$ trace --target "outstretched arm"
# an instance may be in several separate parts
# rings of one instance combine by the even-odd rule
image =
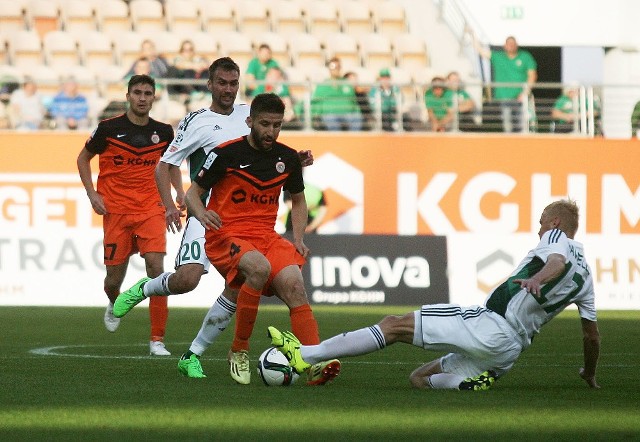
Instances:
[[[600,336],[596,321],[592,321],[582,318],[583,343],[584,361],[584,367],[580,369],[579,374],[587,383],[592,388],[600,388],[599,384],[596,381],[596,371],[600,350]]]
[[[547,261],[543,267],[535,274],[532,277],[524,279],[513,279],[514,283],[520,284],[521,288],[525,288],[528,292],[539,298],[541,285],[552,280],[561,274],[564,269],[565,263],[565,257],[559,254],[551,254],[547,259]]]
[[[465,29],[468,34],[470,35],[474,49],[480,54],[480,56],[486,59],[491,59],[491,50],[487,47],[482,44],[478,39],[475,33],[468,25]]]

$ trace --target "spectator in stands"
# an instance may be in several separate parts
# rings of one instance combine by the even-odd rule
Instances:
[[[88,116],[89,110],[89,106],[87,98],[79,92],[78,84],[74,77],[68,77],[63,80],[60,92],[54,97],[49,107],[49,113],[51,117],[55,122],[57,128],[74,130],[81,128],[88,128],[89,124],[89,120]]]
[[[30,77],[25,77],[21,88],[14,90],[11,95],[9,103],[9,114],[12,125],[15,129],[26,130],[34,130],[38,129],[42,126],[46,112],[41,95],[38,92],[36,82]]]
[[[640,100],[635,105],[631,117],[631,126],[632,138],[639,138],[640,130]]]
[[[397,86],[392,84],[391,78],[391,74],[389,69],[384,68],[379,71],[378,82],[370,91],[369,98],[372,107],[379,109],[381,117],[381,128],[385,131],[393,131],[397,130],[399,126],[397,120],[397,101],[400,96],[400,90]]]
[[[165,58],[157,53],[155,44],[151,39],[146,39],[141,43],[140,54],[140,58],[147,58],[150,64],[150,75],[156,79],[172,76],[170,73],[170,65]],[[134,70],[136,62],[134,62],[125,76],[127,79],[134,75]]]
[[[552,122],[550,127],[550,131],[556,133],[569,133],[581,130],[581,108],[589,112],[588,106],[582,104],[579,88],[576,86],[568,86],[563,92],[555,101],[552,111]],[[593,108],[595,130],[593,131],[597,135],[601,135],[600,114],[600,102],[598,97],[594,95]]]
[[[0,78],[0,129],[6,129],[11,128],[10,111],[10,101],[12,93],[20,87],[20,83],[18,79],[11,75],[5,75]]]
[[[272,58],[272,51],[269,45],[263,42],[258,49],[256,57],[250,60],[245,75],[245,92],[248,98],[249,97],[256,95],[255,90],[260,83],[264,81],[268,70],[273,67],[279,67],[278,62]]]
[[[424,96],[425,104],[428,113],[429,129],[434,132],[443,132],[452,130],[452,125],[455,115],[451,95],[446,96],[446,83],[444,78],[436,76],[432,79],[430,88],[426,91]]]
[[[127,83],[133,75],[150,75],[153,79],[151,61],[145,57],[140,57],[133,63],[132,68],[132,72],[125,75],[124,79]],[[155,96],[158,101],[161,98],[164,88],[162,84],[156,82],[155,92]]]
[[[348,81],[353,85],[357,103],[359,108],[362,119],[362,129],[369,130],[373,125],[373,113],[370,104],[369,99],[370,87],[360,83],[357,73],[350,71],[343,75],[343,78]]]
[[[344,80],[341,74],[341,64],[339,58],[335,57],[329,61],[328,66],[330,73],[330,78],[317,85],[313,93],[311,100],[311,108],[312,118],[318,118],[325,129],[333,131],[342,130],[344,124],[350,131],[360,131],[362,128],[362,118],[353,85],[349,82]]]
[[[278,66],[272,66],[267,72],[263,83],[258,85],[257,86],[254,91],[254,96],[263,93],[274,93],[280,97],[285,105],[285,110],[283,122],[283,128],[295,118],[293,102],[289,88],[285,81],[283,70]]]
[[[454,111],[454,115],[457,115],[458,128],[462,131],[473,131],[477,129],[477,125],[474,118],[475,104],[468,92],[464,89],[458,72],[452,71],[447,75],[446,80],[447,89],[445,92],[445,97],[451,100]]]
[[[529,111],[524,107],[523,102],[529,98],[532,87],[537,80],[537,63],[529,51],[520,49],[516,40],[513,36],[507,37],[502,51],[493,51],[481,45],[474,33],[469,29],[467,30],[471,35],[474,47],[479,54],[484,58],[491,61],[493,72],[493,82],[498,83],[526,83],[526,86],[495,86],[494,91],[494,98],[500,102],[503,127],[503,132],[521,132],[524,128],[524,118],[528,118]]]
[[[187,39],[181,43],[178,55],[174,58],[173,63],[174,73],[177,78],[184,79],[208,79],[208,68],[210,63],[203,57],[199,55],[195,52],[195,47],[192,41]],[[181,85],[175,88],[177,92],[188,95],[194,92],[207,92],[206,85],[193,86],[189,85]]]

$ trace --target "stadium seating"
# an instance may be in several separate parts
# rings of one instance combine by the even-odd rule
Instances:
[[[238,31],[252,38],[257,35],[266,33],[271,31],[268,9],[265,3],[259,0],[238,0],[235,5],[235,9],[236,23]]]
[[[11,34],[8,41],[9,55],[13,65],[21,69],[30,68],[34,66],[41,65],[45,62],[43,55],[41,38],[36,31],[24,30],[18,31]]]
[[[26,21],[23,6],[19,1],[11,0],[0,0],[0,32],[5,36],[7,36],[13,32],[25,30],[26,28]]]
[[[320,38],[329,33],[336,33],[341,31],[337,7],[332,3],[326,0],[317,0],[309,3],[306,10],[308,31]]]
[[[363,65],[373,71],[378,71],[382,68],[389,68],[395,66],[395,59],[392,48],[391,40],[386,35],[375,33],[369,33],[358,36],[359,48]]]
[[[393,1],[388,0],[372,4],[373,8],[373,17],[378,34],[380,33],[391,36],[409,31],[406,17],[406,13],[403,6]]]
[[[401,33],[393,36],[392,39],[393,52],[395,57],[396,62],[395,64],[409,70],[420,69],[429,66],[428,59],[427,49],[425,41],[419,37],[409,33]]]
[[[251,38],[243,33],[237,32],[226,32],[221,35],[219,41],[220,55],[230,57],[240,66],[242,70],[246,69],[249,62],[254,56],[253,45]]]
[[[192,32],[199,32],[201,29],[201,23],[200,12],[198,4],[192,0],[165,0],[165,16],[167,28],[170,32],[177,32],[181,33]]]
[[[132,31],[122,32],[113,37],[114,45],[114,52],[116,55],[116,59],[119,64],[128,68],[140,57],[141,44],[147,37],[146,35]]]
[[[71,33],[64,31],[54,31],[46,33],[42,39],[44,58],[47,65],[54,68],[60,67],[79,65],[81,60],[79,56],[78,45],[75,37]]]
[[[354,0],[348,0],[341,3],[339,7],[339,11],[341,26],[344,32],[350,35],[358,36],[361,34],[368,34],[374,31],[374,23],[372,19],[372,12],[367,2],[365,2]]]
[[[131,0],[129,3],[129,11],[133,30],[139,33],[143,33],[148,34],[158,32],[162,32],[166,30],[167,26],[162,4],[156,0]]]
[[[32,77],[37,85],[39,93],[44,96],[51,97],[58,93],[59,89],[60,89],[62,76],[60,72],[53,68],[43,64],[41,65],[33,65],[25,73]]]
[[[336,32],[336,33],[325,34],[323,40],[323,44],[327,60],[336,57],[340,58],[342,66],[343,72],[352,68],[359,67],[361,66],[360,54],[357,41],[355,37],[348,34]]]
[[[204,32],[196,32],[194,33],[189,33],[186,37],[192,41],[194,45],[195,52],[211,62],[221,56],[219,46],[219,42],[216,36],[216,34]]]
[[[294,67],[295,67],[306,72],[317,68],[324,67],[326,60],[325,55],[320,40],[312,34],[308,33],[301,33],[290,36],[289,41],[289,49],[290,49]]]
[[[108,34],[113,37],[122,32],[132,31],[132,27],[130,18],[128,5],[122,0],[104,0],[96,5],[96,18],[99,30],[104,33]]]
[[[229,31],[235,31],[237,30],[234,12],[229,2],[222,0],[197,0],[198,2],[201,20],[202,31],[211,32],[220,35]]]
[[[290,0],[274,0],[269,3],[270,18],[272,30],[280,35],[287,36],[306,32],[307,30],[305,17],[303,9],[299,2]]]
[[[152,40],[155,44],[157,52],[163,56],[171,64],[179,52],[180,46],[183,40],[191,38],[189,34],[176,32],[164,31],[149,33],[145,32],[141,33],[148,39]]]
[[[60,13],[57,2],[49,0],[31,0],[26,9],[26,18],[29,29],[35,30],[39,34],[41,38],[47,33],[61,28],[61,24]]]
[[[106,34],[97,31],[84,33],[82,38],[78,40],[81,62],[86,67],[91,69],[94,73],[98,73],[103,67],[112,65],[117,61],[114,55],[112,39]]]
[[[97,31],[97,26],[94,7],[92,3],[82,0],[67,0],[64,5],[60,10],[62,27],[65,31],[73,33],[77,35],[84,32]]]

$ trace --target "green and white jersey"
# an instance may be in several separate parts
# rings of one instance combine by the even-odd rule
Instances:
[[[189,169],[191,180],[198,173],[208,154],[212,149],[228,141],[236,139],[249,134],[250,130],[246,121],[249,115],[249,106],[245,104],[235,104],[232,113],[228,115],[218,114],[207,107],[187,114],[179,124],[175,137],[161,159],[161,161],[179,167],[185,159],[189,161]]]
[[[530,251],[507,280],[495,289],[488,297],[484,306],[504,317],[522,339],[523,348],[527,347],[543,325],[549,321],[569,305],[573,303],[577,305],[581,318],[596,321],[595,296],[591,269],[585,260],[583,244],[568,238],[564,232],[558,229],[553,229],[544,233],[537,247]],[[559,277],[543,285],[539,297],[533,295],[512,280],[517,279],[526,279],[537,273],[545,264],[551,254],[559,254],[565,257],[565,270]]]

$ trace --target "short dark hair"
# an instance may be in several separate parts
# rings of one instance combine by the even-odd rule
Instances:
[[[222,57],[217,59],[210,65],[208,70],[209,72],[209,80],[213,80],[214,75],[217,70],[230,71],[236,71],[240,76],[240,69],[238,65],[229,57]]]
[[[140,74],[138,75],[133,75],[129,80],[127,90],[128,94],[131,90],[132,86],[139,84],[146,84],[151,85],[155,93],[156,86],[156,82],[151,76],[144,74]]]
[[[250,113],[251,119],[262,113],[273,113],[284,114],[285,108],[284,102],[282,100],[279,96],[273,93],[263,93],[255,96],[251,102]]]

